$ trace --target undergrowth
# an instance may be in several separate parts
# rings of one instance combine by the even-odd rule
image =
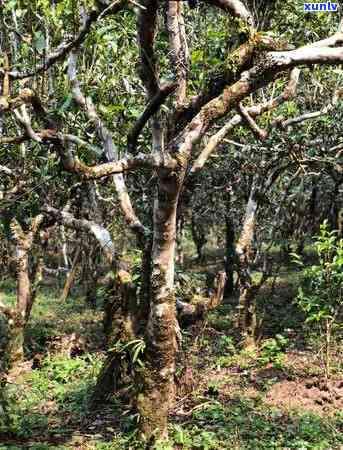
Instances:
[[[170,440],[155,446],[155,450],[230,449],[307,449],[312,450],[341,449],[343,445],[343,413],[332,408],[329,413],[285,406],[276,406],[268,402],[268,394],[273,387],[285,380],[301,384],[310,377],[319,377],[322,369],[315,364],[316,341],[302,328],[303,314],[292,301],[299,277],[285,271],[277,277],[274,292],[267,284],[258,297],[258,307],[262,318],[264,312],[269,322],[262,322],[262,334],[258,349],[247,352],[240,348],[233,326],[237,310],[232,299],[208,315],[206,320],[184,330],[182,346],[178,359],[177,374],[179,390],[176,405],[170,415]],[[7,392],[11,408],[11,428],[0,430],[0,450],[34,449],[137,450],[145,448],[138,442],[136,431],[138,419],[130,403],[115,393],[108,402],[97,409],[90,409],[88,400],[104,357],[104,351],[100,308],[94,309],[87,306],[81,298],[73,297],[62,305],[55,290],[45,288],[39,293],[27,332],[26,360],[23,367],[9,384]],[[71,357],[52,344],[57,340],[74,333],[85,339],[86,347],[82,354]],[[188,293],[201,287],[206,277],[200,274],[190,280],[179,277],[179,291]],[[0,286],[9,304],[15,300],[13,283]],[[339,376],[340,366],[337,347],[333,359],[333,376]],[[38,367],[32,369],[32,359],[40,354]]]

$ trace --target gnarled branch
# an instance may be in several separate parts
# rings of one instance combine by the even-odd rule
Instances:
[[[253,17],[251,13],[247,8],[242,1],[238,0],[204,0],[209,4],[216,6],[223,10],[228,12],[235,17],[241,19],[250,26],[253,27],[254,23]]]
[[[177,168],[177,161],[167,154],[161,154],[160,152],[156,152],[148,154],[139,153],[135,156],[129,156],[120,160],[93,166],[88,166],[82,162],[76,157],[64,146],[59,146],[58,150],[63,166],[67,171],[77,173],[87,179],[96,179],[110,176],[111,175],[136,170],[142,168],[154,168],[152,169],[165,168],[171,170]]]
[[[53,217],[67,227],[78,230],[82,230],[92,234],[100,245],[108,262],[112,264],[115,259],[115,248],[111,237],[107,229],[93,221],[91,221],[84,219],[77,219],[70,213],[62,210],[62,211],[56,209],[50,206],[44,206],[42,209],[43,213],[47,214]]]
[[[88,118],[93,124],[104,147],[106,159],[110,162],[112,161],[116,161],[118,157],[113,140],[112,135],[103,123],[97,113],[93,103],[90,98],[85,98],[80,88],[76,71],[76,54],[72,53],[70,56],[68,63],[68,73],[72,86],[74,98],[77,103],[85,112]],[[143,246],[144,237],[147,233],[145,228],[134,211],[126,186],[123,175],[120,173],[116,173],[113,177],[114,186],[117,193],[122,211],[127,224],[130,228],[138,237],[138,239]]]
[[[276,121],[277,125],[280,125],[284,129],[290,126],[301,123],[305,121],[320,117],[329,113],[333,110],[338,101],[339,98],[342,97],[342,90],[340,89],[335,92],[335,93],[331,102],[319,111],[312,112],[303,114],[299,116],[285,120],[280,121],[282,122]]]
[[[220,96],[207,103],[185,129],[174,141],[172,145],[174,152],[182,156],[183,159],[187,161],[195,144],[205,133],[214,121],[224,116],[231,108],[235,106],[248,95],[272,81],[276,79],[281,72],[289,68],[292,68],[302,64],[311,65],[316,63],[325,64],[339,64],[343,62],[343,48],[318,48],[304,47],[293,51],[281,52],[268,52],[263,59],[259,63],[249,70],[241,74],[240,80],[225,89]]]

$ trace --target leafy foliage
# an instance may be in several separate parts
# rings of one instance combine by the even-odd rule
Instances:
[[[305,314],[307,323],[315,325],[326,337],[326,343],[325,347],[326,357],[325,363],[327,375],[330,371],[330,350],[332,333],[343,326],[341,320],[343,309],[343,239],[338,239],[336,231],[330,231],[326,221],[320,226],[320,232],[315,241],[315,246],[319,259],[319,264],[308,267],[303,270],[303,281],[298,293],[296,300],[298,304]],[[298,263],[302,265],[301,261],[297,255],[294,255]]]

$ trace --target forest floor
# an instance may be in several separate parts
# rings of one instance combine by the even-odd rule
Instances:
[[[302,316],[293,302],[297,289],[299,272],[294,268],[282,267],[273,283],[267,284],[261,291],[258,299],[259,317],[263,317],[259,349],[247,351],[238,347],[233,324],[236,312],[234,297],[228,300],[204,320],[183,330],[182,345],[177,364],[177,401],[170,415],[170,443],[155,447],[160,450],[195,449],[316,449],[343,449],[343,391],[342,360],[338,343],[333,349],[331,382],[325,380],[318,335],[306,332]],[[27,333],[27,360],[12,371],[9,378],[9,391],[12,404],[12,428],[9,432],[0,434],[0,450],[31,449],[79,449],[83,450],[136,449],[141,448],[134,438],[137,418],[123,393],[114,394],[102,408],[89,410],[86,403],[105,355],[101,308],[87,305],[82,296],[74,295],[63,304],[58,300],[60,292],[45,285],[39,293]],[[203,265],[189,261],[190,278],[184,277],[181,284],[186,286],[203,282],[208,271],[216,272],[219,264],[215,254],[208,257]],[[8,302],[14,302],[15,292],[13,282],[3,282],[0,287]]]

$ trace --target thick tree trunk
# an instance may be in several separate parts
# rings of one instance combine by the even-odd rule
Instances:
[[[0,427],[9,428],[12,424],[12,420],[10,414],[10,405],[7,393],[7,376],[8,372],[11,368],[13,363],[22,358],[22,351],[18,355],[14,349],[18,348],[22,350],[23,347],[22,342],[17,342],[18,336],[21,340],[24,334],[17,333],[17,328],[22,329],[22,316],[17,314],[14,308],[11,308],[2,303],[0,293]]]
[[[31,289],[31,283],[29,275],[28,256],[28,250],[25,248],[18,248],[16,253],[17,265],[17,300],[15,308],[2,309],[7,317],[7,331],[6,364],[7,370],[16,363],[22,361],[24,357],[24,335],[25,327],[30,315],[34,300],[33,293]],[[41,266],[39,262],[39,268],[36,269],[41,273]],[[37,287],[35,283],[35,293]],[[37,286],[39,281],[37,280]]]
[[[255,298],[257,294],[258,290],[256,285],[252,283],[250,276],[243,281],[241,281],[239,301],[239,320],[238,324],[242,335],[243,340],[243,344],[245,348],[251,348],[255,347],[256,329],[257,322],[256,315],[256,311]]]
[[[150,283],[152,268],[152,239],[147,238],[144,246],[142,258],[141,269],[141,282],[139,300],[138,315],[137,319],[139,324],[139,332],[143,333],[146,327],[146,326],[150,312],[150,299],[151,287]]]
[[[0,372],[4,374],[16,363],[22,361],[24,356],[23,346],[24,342],[24,338],[25,320],[22,314],[18,312],[15,308],[7,308],[0,304],[0,312],[5,315],[7,324],[6,327],[6,336],[2,336],[0,340],[5,341],[5,346],[1,351],[2,355],[0,367]]]
[[[123,270],[119,270],[115,281],[108,292],[109,298],[105,305],[104,326],[106,336],[109,349],[109,353],[98,377],[97,382],[92,395],[90,403],[94,405],[102,402],[112,393],[123,385],[128,376],[132,376],[131,359],[128,344],[137,338],[137,332],[139,325],[137,313],[138,308],[136,288],[132,281],[130,274]]]
[[[109,354],[106,359],[97,378],[97,381],[90,399],[89,404],[90,407],[94,407],[106,401],[108,397],[116,391],[120,384],[120,381],[123,375],[123,361],[122,354],[118,353]]]
[[[17,310],[25,317],[27,307],[30,301],[31,291],[30,281],[29,276],[28,250],[17,245],[16,255],[17,265]]]
[[[147,344],[145,365],[141,372],[142,388],[137,398],[137,407],[141,417],[140,427],[143,439],[150,441],[157,437],[162,440],[168,436],[167,424],[168,412],[173,401],[175,388],[174,384],[175,358],[177,348],[176,335],[176,316],[175,299],[173,290],[174,280],[174,259],[176,236],[176,220],[177,204],[179,193],[179,182],[175,174],[169,174],[165,177],[160,173],[157,198],[154,209],[154,235],[152,257],[151,293],[150,313],[147,331]]]

